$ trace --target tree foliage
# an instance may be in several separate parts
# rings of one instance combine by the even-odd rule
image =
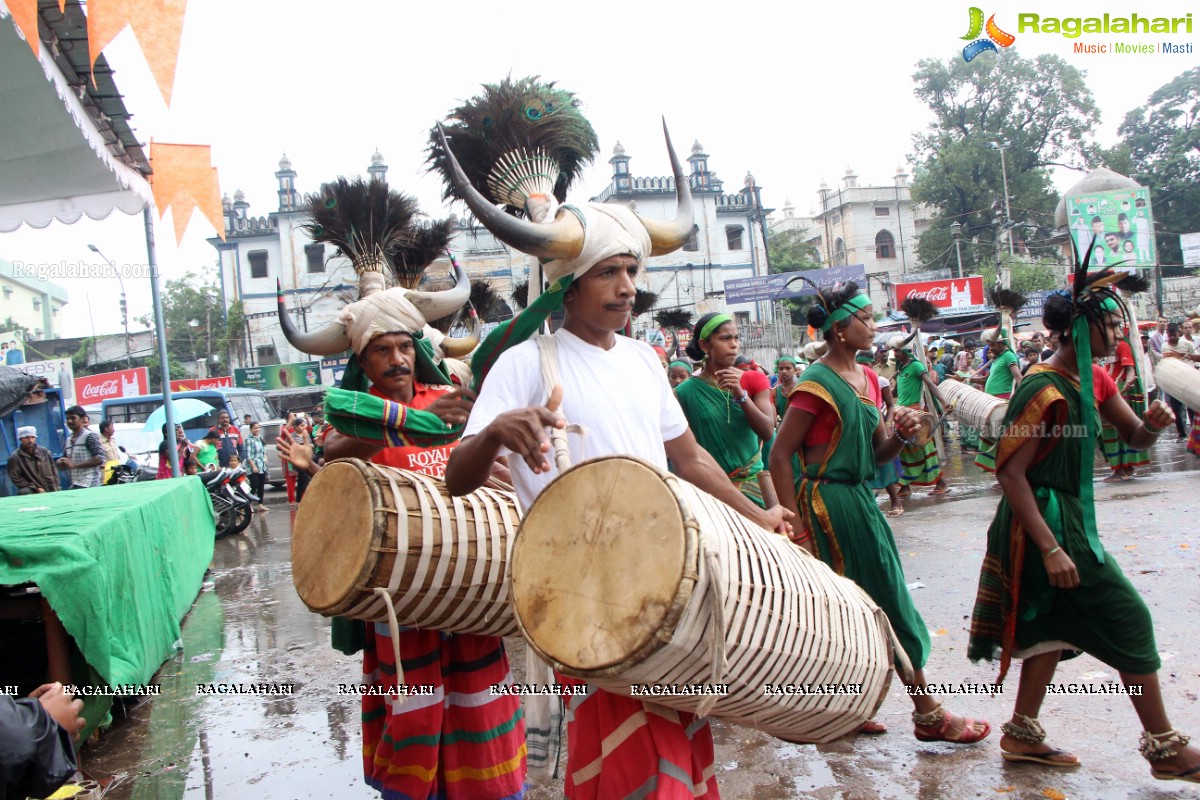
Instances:
[[[1101,154],[1106,166],[1131,177],[1150,188],[1151,202],[1156,225],[1156,240],[1159,264],[1179,266],[1182,262],[1179,234],[1200,230],[1200,67],[1193,67],[1155,91],[1145,104],[1128,113],[1118,131],[1123,138],[1118,146]],[[1164,275],[1179,274],[1178,270],[1166,269]]]
[[[187,377],[186,365],[206,360],[209,375],[230,375],[230,350],[241,353],[245,344],[245,317],[240,303],[234,303],[226,314],[215,278],[209,271],[201,275],[190,272],[179,279],[167,281],[162,294],[162,303],[168,358],[171,363],[170,378],[175,379]],[[152,385],[160,385],[161,372],[157,355],[145,360],[150,372]],[[138,319],[145,327],[153,326],[152,318],[148,314]]]
[[[1004,177],[1000,154],[989,145],[994,142],[1009,142],[1005,157],[1011,214],[1018,239],[1025,238],[1032,250],[1050,236],[1058,197],[1051,184],[1050,166],[1084,169],[1099,111],[1080,71],[1057,56],[1041,55],[1028,60],[1010,48],[967,63],[957,56],[945,61],[922,59],[914,76],[916,97],[928,106],[935,117],[926,130],[915,135],[913,199],[935,209],[935,221],[917,243],[918,260],[927,268],[956,266],[950,224],[957,220],[964,225],[962,251],[964,271],[977,271],[980,262],[995,262],[1004,241]]]
[[[821,268],[822,264],[819,257],[819,250],[816,245],[805,241],[807,232],[793,229],[771,235],[768,246],[771,273],[782,273]]]

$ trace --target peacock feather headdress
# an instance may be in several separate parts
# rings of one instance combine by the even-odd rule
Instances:
[[[503,205],[510,214],[534,217],[535,222],[553,214],[554,206],[565,201],[569,189],[599,152],[598,138],[590,123],[579,110],[580,102],[572,92],[558,88],[555,82],[541,82],[539,75],[513,80],[510,75],[497,84],[483,84],[482,92],[451,111],[444,126],[445,143],[436,126],[431,132],[427,163],[444,178],[443,198],[466,201],[455,185],[449,147],[473,187],[493,204]],[[534,198],[544,198],[540,219],[529,201]]]

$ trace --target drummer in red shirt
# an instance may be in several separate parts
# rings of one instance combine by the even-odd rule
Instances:
[[[366,782],[387,797],[520,797],[525,775],[525,737],[519,697],[488,694],[491,686],[512,683],[512,676],[501,638],[468,634],[448,634],[433,630],[400,629],[399,642],[406,685],[436,686],[436,702],[397,703],[395,697],[363,695],[363,755]],[[370,324],[348,326],[360,366],[371,383],[371,395],[435,414],[449,426],[465,424],[474,400],[472,391],[418,381],[418,364],[420,343],[406,330],[397,330],[405,313],[417,313],[399,306],[375,317]],[[326,460],[353,457],[442,478],[449,455],[459,441],[433,447],[405,446],[387,447],[330,431],[325,441]],[[361,623],[367,626],[363,666],[363,683],[394,688],[397,676],[388,624]],[[420,332],[419,315],[403,326]],[[434,368],[424,354],[423,368]]]

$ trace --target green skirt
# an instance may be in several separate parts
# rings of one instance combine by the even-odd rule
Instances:
[[[809,508],[805,516],[811,521],[818,554],[827,564],[835,565],[834,547],[840,552],[845,577],[857,583],[885,613],[903,649],[916,669],[923,668],[929,656],[930,638],[926,624],[916,609],[909,592],[892,532],[865,483],[855,485],[829,482],[819,482],[819,495],[827,517],[824,521],[815,509]],[[837,533],[832,537],[826,527]]]
[[[1084,531],[1080,498],[1058,492],[1061,521],[1057,533],[1060,545],[1075,564],[1081,584],[1070,590],[1051,587],[1040,550],[1029,539],[1026,544],[1021,574],[1014,647],[1014,655],[1032,655],[1052,649],[1053,643],[1064,643],[1064,658],[1086,652],[1117,671],[1136,674],[1154,673],[1161,667],[1148,608],[1120,568],[1112,554],[1106,552],[1104,562],[1100,563],[1091,549]],[[1001,500],[988,535],[988,557],[985,561],[974,612],[968,655],[972,660],[997,658],[1000,654],[1002,629],[1005,617],[1006,592],[989,569],[989,561],[1008,552],[1010,534],[1016,522],[1006,498]],[[1039,510],[1045,518],[1051,489],[1037,489]]]

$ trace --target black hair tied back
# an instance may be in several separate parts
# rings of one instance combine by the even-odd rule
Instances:
[[[691,338],[685,348],[685,352],[693,362],[699,362],[704,360],[705,354],[699,344],[703,328],[714,318],[718,316],[718,312],[714,312],[703,315],[694,325]]]

